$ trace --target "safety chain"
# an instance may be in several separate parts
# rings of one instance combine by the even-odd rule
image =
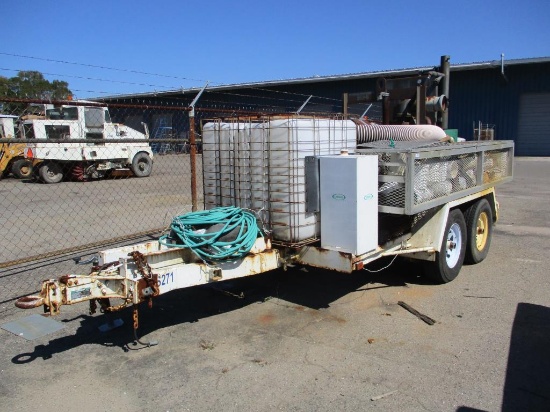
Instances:
[[[136,332],[139,327],[138,316],[138,307],[139,306],[135,305],[133,307],[133,328]]]
[[[114,306],[110,306],[110,298],[102,298],[100,299],[94,299],[90,300],[90,305],[89,314],[92,315],[96,313],[97,307],[97,301],[101,302],[100,303],[100,313],[111,313],[119,311],[123,309],[128,306],[131,302],[131,298],[126,298],[121,304]]]
[[[159,293],[159,288],[157,283],[154,278],[151,268],[147,261],[147,258],[143,254],[138,251],[134,251],[128,254],[131,256],[135,263],[138,270],[142,277],[145,281],[148,287],[150,287],[153,292],[152,296],[157,296]]]

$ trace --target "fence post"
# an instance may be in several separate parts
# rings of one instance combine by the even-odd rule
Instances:
[[[197,190],[196,165],[196,146],[194,114],[194,108],[189,112],[190,142],[190,152],[191,174],[191,184],[192,206],[192,212],[197,211],[198,207]]]
[[[189,125],[190,129],[189,133],[190,147],[191,178],[192,209],[193,212],[198,210],[198,205],[197,187],[196,164],[196,153],[195,122],[195,105],[205,90],[208,85],[208,81],[205,85],[195,97],[190,105],[189,118]]]

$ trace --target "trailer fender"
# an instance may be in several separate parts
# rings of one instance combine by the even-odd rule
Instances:
[[[464,212],[470,205],[478,201],[482,198],[486,198],[490,204],[493,214],[493,222],[496,222],[498,213],[498,203],[495,196],[495,189],[492,187],[487,189],[447,203],[441,206],[439,210],[433,208],[433,212],[427,211],[421,216],[418,217],[420,222],[415,226],[419,227],[406,243],[406,249],[413,249],[422,248],[423,250],[419,252],[409,253],[402,253],[402,255],[411,258],[416,259],[433,261],[435,258],[435,252],[439,251],[444,236],[446,236],[445,229],[450,211],[456,208],[460,209]],[[421,220],[425,220],[424,224]]]
[[[406,242],[406,249],[418,249],[422,248],[423,250],[419,252],[409,253],[404,253],[403,256],[416,259],[433,261],[435,258],[435,252],[439,251],[442,242],[445,235],[445,229],[450,209],[449,204],[445,204],[435,211],[431,213],[428,212],[419,218],[420,222],[416,225],[418,228]]]

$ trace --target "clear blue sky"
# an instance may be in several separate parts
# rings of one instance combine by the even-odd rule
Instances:
[[[278,1],[185,1],[103,0],[87,1],[61,0],[50,2],[3,0],[1,5],[2,39],[0,43],[0,76],[15,76],[18,70],[36,70],[46,73],[48,79],[66,80],[78,98],[201,86],[207,80],[214,84],[221,84],[352,73],[440,64],[440,55],[450,54],[452,64],[500,59],[501,52],[508,59],[550,56],[550,0],[478,0],[419,2],[398,0]],[[99,69],[85,65],[102,66],[121,70]],[[78,64],[52,62],[43,59],[59,60]],[[131,71],[147,72],[164,76],[140,74]],[[15,54],[36,58],[14,57]]]

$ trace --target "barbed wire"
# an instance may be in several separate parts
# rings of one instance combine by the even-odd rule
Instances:
[[[284,101],[282,102],[292,103],[303,104],[304,100],[299,100],[281,99],[267,96],[255,95],[248,95],[240,93],[232,93],[209,90],[205,90],[209,94],[217,94],[231,96],[236,96],[249,98],[256,99],[275,100]]]
[[[263,91],[282,94],[287,94],[305,97],[313,96],[310,94],[296,93],[284,91],[277,90],[273,90],[255,87],[245,87],[242,89],[249,89]],[[312,95],[316,98],[330,100],[339,102],[341,101],[340,99],[332,98],[322,96],[318,96]]]

